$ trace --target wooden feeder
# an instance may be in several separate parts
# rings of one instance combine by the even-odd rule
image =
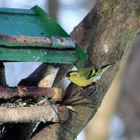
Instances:
[[[47,13],[37,6],[34,7],[30,9],[18,9],[4,8],[0,8],[0,25],[1,23],[0,30],[0,60],[4,61],[31,62],[44,62],[51,63],[70,64],[78,66],[76,67],[81,67],[85,62],[87,57],[85,53],[81,48],[77,46],[74,40],[56,23],[57,22],[50,17],[49,17]]]
[[[7,62],[7,61],[12,62],[40,62],[66,64],[75,65],[79,68],[83,66],[87,58],[86,54],[81,48],[77,46],[75,42],[51,17],[40,8],[36,6],[30,9],[20,9],[0,8],[0,61]],[[1,112],[0,117],[1,122],[26,122],[30,121],[30,116],[32,119],[32,121],[40,121],[40,119],[44,119],[46,121],[50,120],[55,122],[67,120],[68,116],[68,110],[66,107],[60,108],[55,105],[55,110],[57,109],[58,115],[54,109],[49,104],[46,106],[37,106],[33,108],[34,110],[31,115],[30,107],[25,108],[25,107],[10,108],[6,107],[0,107]],[[0,99],[9,99],[12,97],[36,96],[37,95],[42,96],[46,96],[50,99],[57,100],[62,99],[55,96],[62,93],[61,89],[52,88],[48,87],[25,87],[21,86],[13,88],[6,88],[0,86]],[[43,111],[46,116],[41,116],[37,111],[41,109],[45,111]],[[63,117],[58,117],[59,112],[64,114]],[[8,118],[4,117],[6,112],[7,114]],[[38,117],[33,119],[33,116],[37,116]]]

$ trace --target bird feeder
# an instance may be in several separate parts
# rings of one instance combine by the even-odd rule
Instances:
[[[29,62],[45,62],[49,63],[70,64],[78,66],[76,67],[81,67],[85,62],[87,57],[85,53],[81,48],[77,46],[74,40],[57,24],[55,20],[48,16],[49,15],[40,8],[41,7],[36,6],[30,9],[20,9],[4,8],[0,8],[0,60],[3,61]]]

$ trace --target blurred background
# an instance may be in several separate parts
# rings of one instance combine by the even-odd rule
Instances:
[[[135,49],[131,53],[126,66],[126,61],[122,64],[120,69],[113,83],[104,99],[103,103],[93,119],[92,119],[88,125],[78,136],[77,140],[140,140],[140,115],[139,110],[140,100],[138,95],[139,91],[138,92],[139,84],[139,77],[138,77],[140,70],[138,61],[140,56],[138,54],[140,51],[140,49]],[[94,5],[95,1],[93,0],[52,0],[0,0],[0,7],[19,8],[30,8],[36,5],[38,5],[48,12],[51,16],[55,18],[60,25],[69,33],[70,33],[77,24],[84,18]],[[42,63],[31,63],[5,63],[6,71],[6,77],[7,83],[11,86],[16,86],[21,79],[26,77]],[[127,69],[123,70],[125,66]]]

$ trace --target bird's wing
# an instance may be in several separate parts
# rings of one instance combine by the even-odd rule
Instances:
[[[87,78],[88,79],[89,79],[96,75],[96,69],[91,69],[89,74]]]
[[[93,74],[94,76],[95,70],[94,69],[89,67],[90,68],[85,68],[83,69],[79,72],[81,76],[85,78],[85,79],[89,79],[89,76],[90,78]]]

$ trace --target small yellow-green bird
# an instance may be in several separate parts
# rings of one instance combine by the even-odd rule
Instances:
[[[101,67],[95,68],[89,68],[91,67],[84,68],[78,71],[79,70],[75,71],[71,71],[67,73],[66,78],[67,76],[69,80],[73,83],[81,87],[84,87],[90,85],[92,83],[94,83],[100,79],[102,75],[111,65],[112,64],[108,64]]]

